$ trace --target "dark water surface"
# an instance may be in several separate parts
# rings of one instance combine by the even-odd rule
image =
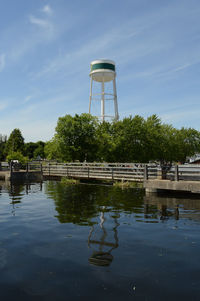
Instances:
[[[0,185],[0,294],[1,300],[93,300],[150,300],[154,301],[173,300],[200,300],[200,199],[178,198],[162,196],[145,196],[143,190],[123,190],[108,186],[84,185],[64,186],[57,182],[48,182],[41,184],[10,186]]]

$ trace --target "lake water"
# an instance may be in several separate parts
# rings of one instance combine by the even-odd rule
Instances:
[[[146,301],[181,300],[200,300],[200,198],[153,196],[145,196],[143,190],[135,189],[122,190],[111,186],[83,185],[64,186],[57,182],[49,181],[41,184],[4,186],[6,184],[0,184],[0,294],[1,300],[55,300],[142,300]]]

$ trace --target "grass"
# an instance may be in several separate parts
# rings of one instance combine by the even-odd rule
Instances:
[[[68,178],[64,177],[62,177],[61,182],[62,184],[69,185],[73,185],[78,184],[81,182],[79,180],[75,179]]]
[[[123,181],[118,181],[113,183],[114,188],[115,187],[124,188],[143,188],[143,184],[139,182],[133,182],[127,181],[121,180]]]

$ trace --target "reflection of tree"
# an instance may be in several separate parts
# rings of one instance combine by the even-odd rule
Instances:
[[[35,191],[37,193],[39,189],[41,192],[42,188],[42,184],[41,182],[39,187],[39,185],[33,185],[29,183],[24,184],[18,183],[14,183],[11,181],[7,188],[11,200],[12,210],[12,214],[15,215],[16,208],[15,205],[21,203],[21,200],[26,192],[26,194],[29,194],[30,191],[33,192]]]
[[[144,215],[145,219],[152,219],[154,220],[158,218],[158,211],[156,207],[156,206],[151,205],[147,203],[148,204],[144,204]]]
[[[173,210],[169,209],[166,204],[160,203],[155,204],[150,201],[147,200],[147,203],[144,204],[144,215],[146,219],[159,219],[163,221],[165,221],[174,216],[177,221],[179,218],[179,207],[178,205],[174,206]]]
[[[21,203],[21,200],[23,196],[22,192],[24,189],[24,185],[22,184],[14,185],[11,180],[11,182],[10,185],[8,189],[9,195],[11,199],[12,210],[12,214],[15,215],[16,208],[15,207],[16,204]]]
[[[134,212],[138,213],[143,211],[143,193],[140,189],[135,193],[131,190],[122,191],[121,189],[116,189],[112,187],[108,187],[97,185],[65,185],[58,182],[51,182],[46,183],[46,192],[50,197],[54,199],[57,213],[57,216],[56,216],[61,223],[72,223],[82,225],[87,225],[91,226],[97,223],[94,218],[98,216],[101,211],[104,205],[104,212],[114,212],[112,211],[120,212],[124,212],[130,214]]]
[[[96,216],[98,212],[96,208],[95,199],[95,195],[92,194],[88,195],[84,187],[80,187],[76,185],[64,185],[60,183],[56,182],[49,182],[46,187],[47,188],[46,192],[54,199],[56,208],[55,208],[58,214],[56,216],[61,223],[72,223],[80,225],[91,225],[94,223],[91,219]]]
[[[13,201],[17,200],[21,200],[23,196],[24,184],[13,184],[11,181],[9,188],[8,193],[9,191],[9,196],[11,197]]]
[[[112,187],[96,185],[65,185],[58,182],[51,182],[46,183],[46,192],[50,197],[54,199],[56,210],[58,214],[56,216],[61,223],[72,223],[80,225],[86,225],[91,227],[88,239],[88,246],[93,250],[91,255],[89,258],[89,262],[96,265],[106,266],[110,264],[113,259],[112,250],[118,247],[118,234],[117,229],[119,225],[118,220],[120,216],[120,212],[127,214],[135,213],[136,214],[143,212],[143,190],[123,190]],[[97,221],[99,217],[100,222]]]

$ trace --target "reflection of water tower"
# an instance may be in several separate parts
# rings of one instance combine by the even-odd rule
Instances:
[[[91,69],[90,74],[91,82],[90,91],[89,112],[91,115],[91,106],[93,102],[91,101],[96,101],[96,100],[101,102],[101,110],[100,119],[103,121],[107,118],[115,120],[119,120],[118,109],[117,99],[116,84],[116,79],[115,64],[113,61],[109,60],[102,59],[100,60],[96,60],[91,62]],[[105,101],[110,101],[114,103],[114,114],[108,115],[106,114],[105,105]],[[106,84],[110,82],[112,81],[112,87],[110,92],[106,87]],[[92,83],[94,82],[96,82],[101,85],[98,85],[95,90]],[[99,86],[101,88],[100,93],[98,90]]]
[[[88,247],[92,247],[90,245],[97,246],[96,250],[93,250],[93,252],[88,261],[92,264],[102,266],[106,266],[110,265],[113,259],[113,255],[111,254],[112,250],[117,249],[119,244],[118,239],[118,235],[117,228],[119,225],[117,218],[121,216],[117,213],[115,213],[115,217],[111,216],[114,221],[114,225],[111,230],[114,232],[114,240],[110,241],[111,237],[109,240],[108,233],[108,228],[107,231],[104,224],[106,220],[104,211],[104,209],[106,213],[106,209],[103,205],[102,211],[100,215],[100,222],[99,224],[102,231],[102,233],[99,238],[95,239],[92,239],[93,233],[95,237],[97,235],[99,236],[97,232],[95,236],[94,230],[94,226],[91,228],[88,239]]]

